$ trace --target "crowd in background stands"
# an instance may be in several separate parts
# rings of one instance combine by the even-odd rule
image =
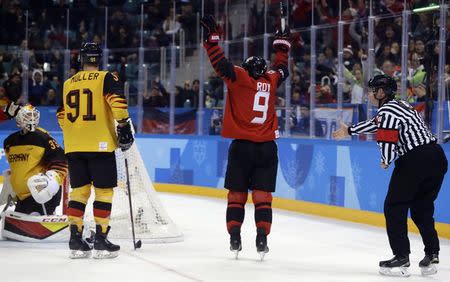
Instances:
[[[365,103],[367,99],[363,88],[367,73],[368,27],[368,18],[370,11],[367,6],[369,1],[359,0],[343,1],[342,14],[342,20],[350,23],[344,26],[344,46],[343,53],[345,69],[344,70],[345,84],[343,88],[344,96],[344,102],[356,104]],[[409,102],[425,101],[425,81],[427,72],[433,73],[426,69],[426,60],[431,60],[433,68],[437,67],[437,60],[439,52],[438,41],[437,13],[413,14],[411,21],[411,29],[408,38],[409,42],[407,83],[408,89],[407,98]],[[375,69],[374,74],[385,73],[395,78],[400,85],[401,67],[401,48],[403,0],[374,1],[373,14],[379,16],[375,22]],[[337,37],[338,31],[337,27],[322,29],[318,30],[317,85],[317,94],[316,103],[335,103],[337,99]],[[310,63],[309,34],[302,32],[297,39],[297,44],[303,48],[295,49],[295,60],[292,93],[292,103],[299,104],[309,104],[309,67]],[[339,1],[318,0],[314,12],[315,24],[337,24],[339,17]],[[310,26],[312,13],[311,1],[305,0],[294,0],[292,10],[292,19],[294,27],[301,28]],[[408,0],[407,4],[409,9],[428,6],[430,1],[422,0]],[[436,75],[431,74],[432,99],[437,99],[437,82]],[[450,38],[447,34],[447,61],[449,63]],[[446,24],[448,31],[450,28],[450,16]],[[448,63],[446,70],[448,76],[450,72]]]
[[[70,21],[69,46],[72,51],[70,55],[71,75],[78,70],[77,51],[81,42],[89,40],[103,45],[105,38],[105,6],[109,6],[107,33],[110,70],[115,72],[121,80],[131,82],[130,93],[138,93],[136,88],[138,55],[137,49],[140,45],[140,4],[144,1],[144,34],[145,62],[149,62],[151,81],[144,92],[144,105],[151,107],[164,107],[169,105],[169,94],[159,79],[159,47],[169,45],[173,34],[182,29],[186,31],[187,45],[196,43],[196,13],[200,10],[201,0],[179,0],[174,21],[172,1],[154,0],[143,1],[107,0],[78,0],[68,1],[44,0],[40,1],[22,0],[0,0],[0,95],[8,95],[16,99],[20,94],[22,65],[20,51],[26,48],[30,50],[29,99],[34,105],[56,105],[62,89],[64,54],[66,43],[66,9],[70,7]],[[369,0],[343,0],[342,19],[347,22],[344,33],[344,59],[345,69],[344,102],[356,104],[366,103],[364,85],[367,78],[367,59]],[[337,99],[337,25],[339,18],[339,1],[317,0],[314,15],[316,25],[335,25],[329,28],[319,29],[317,39],[317,72],[316,104],[335,103]],[[378,16],[375,26],[375,73],[384,72],[400,81],[401,45],[403,0],[374,0],[374,15]],[[436,43],[437,36],[436,19],[432,14],[412,15],[412,28],[409,35],[408,70],[408,102],[425,101],[425,82],[428,71],[424,62],[428,59],[433,60],[433,66],[437,65],[436,60],[439,50]],[[294,60],[292,72],[291,104],[309,107],[310,65],[310,44],[309,31],[305,31],[311,24],[312,0],[290,0],[290,14],[291,28],[303,31],[292,34],[294,39],[292,53]],[[199,77],[193,77],[176,88],[175,107],[198,107]],[[249,11],[247,36],[258,36],[264,33],[264,0],[246,0]],[[211,74],[205,85],[206,94],[203,103],[207,107],[219,107],[223,105],[223,84],[215,74]],[[279,24],[279,0],[266,0],[269,4],[267,30],[272,33]],[[237,27],[230,23],[224,24],[224,0],[220,0],[219,21],[230,39],[238,39],[244,36],[243,30],[232,37],[232,29],[241,29],[244,25]],[[428,5],[428,0],[407,0],[410,9]],[[25,40],[25,10],[29,11],[28,41]],[[206,13],[214,13],[214,1],[206,1]],[[431,81],[433,90],[432,97],[436,99],[436,76],[432,74]],[[283,106],[285,95],[284,90],[280,90],[279,106]],[[249,53],[261,46],[251,40]],[[450,30],[450,15],[447,21],[447,30]],[[132,105],[138,99],[134,95]],[[230,1],[231,5],[240,1]],[[450,54],[446,54],[449,62]]]
[[[20,0],[0,0],[0,95],[5,93],[15,100],[21,91],[21,74],[23,70],[21,50],[29,49],[29,101],[35,105],[56,105],[61,94],[64,69],[64,50],[67,44],[66,19],[66,10],[70,7],[70,18],[68,39],[68,45],[70,50],[70,75],[75,74],[79,67],[77,52],[82,42],[91,41],[98,43],[103,47],[105,40],[105,7],[108,6],[107,47],[110,51],[108,59],[110,71],[114,71],[123,82],[128,81],[132,82],[131,91],[136,92],[137,68],[138,56],[137,49],[140,45],[140,18],[141,2],[144,3],[144,42],[146,62],[155,62],[154,66],[159,72],[159,47],[169,45],[173,34],[181,28],[191,34],[195,33],[197,13],[201,0],[187,0],[179,1],[174,25],[172,1],[152,0],[146,1],[100,0],[93,1],[87,0],[44,0],[40,1]],[[26,10],[29,17],[28,40],[24,40],[26,29]],[[186,37],[187,44],[194,44],[195,36]],[[155,88],[162,89],[161,84],[149,85],[149,91]],[[166,98],[157,105],[167,106]],[[206,8],[211,12],[211,5],[207,4]]]

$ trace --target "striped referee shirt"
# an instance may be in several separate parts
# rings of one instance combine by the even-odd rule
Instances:
[[[379,108],[375,117],[369,120],[363,121],[349,127],[348,130],[349,134],[354,135],[365,133],[376,133],[376,138],[381,154],[381,162],[388,165],[398,156],[404,155],[416,147],[431,143],[436,142],[436,139],[426,125],[418,112],[408,103],[402,100],[391,100],[383,105]]]

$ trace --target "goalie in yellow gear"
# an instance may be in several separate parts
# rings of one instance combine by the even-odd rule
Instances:
[[[61,186],[67,174],[67,162],[63,150],[53,138],[43,129],[38,127],[40,114],[36,108],[30,105],[21,107],[15,118],[16,123],[20,130],[8,136],[4,141],[4,148],[7,160],[11,168],[3,172],[4,180],[4,185],[0,198],[0,204],[4,203],[8,198],[14,198],[15,202],[15,212],[18,212],[31,215],[49,215],[54,214],[55,209],[61,203]]]

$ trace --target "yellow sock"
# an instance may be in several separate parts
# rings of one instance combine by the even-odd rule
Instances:
[[[112,206],[113,192],[113,188],[95,188],[95,200],[93,204],[93,211],[94,217],[96,224],[102,226],[102,232],[105,233],[109,225],[110,217]]]
[[[90,196],[91,190],[91,184],[75,188],[71,188],[73,189],[69,196],[68,213],[68,217],[70,225],[77,225],[77,229],[81,232],[83,227],[83,219],[85,211],[86,204]]]

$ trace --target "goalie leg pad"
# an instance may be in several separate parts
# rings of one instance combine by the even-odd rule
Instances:
[[[2,235],[5,239],[9,239],[22,242],[66,242],[68,237],[68,221],[65,215],[34,216],[12,211],[6,211],[2,216]]]
[[[101,226],[104,233],[106,232],[109,225],[110,217],[112,206],[113,192],[113,188],[95,188],[95,200],[93,204],[93,211],[94,217],[96,224]]]
[[[236,227],[240,230],[241,227],[244,220],[245,214],[245,204],[247,200],[248,196],[248,192],[242,192],[228,191],[228,202],[226,214],[227,228],[228,232],[231,233],[232,228]]]
[[[86,204],[90,196],[91,192],[91,184],[85,185],[80,187],[74,188],[70,194],[70,200],[68,206],[68,213],[70,225],[71,224],[77,225],[77,227],[80,232],[83,228],[83,218],[85,210]]]
[[[272,221],[272,206],[271,208],[272,200],[272,193],[255,189],[254,189],[252,193],[252,199],[255,206],[255,222],[257,229],[262,228],[267,236],[270,233]]]

